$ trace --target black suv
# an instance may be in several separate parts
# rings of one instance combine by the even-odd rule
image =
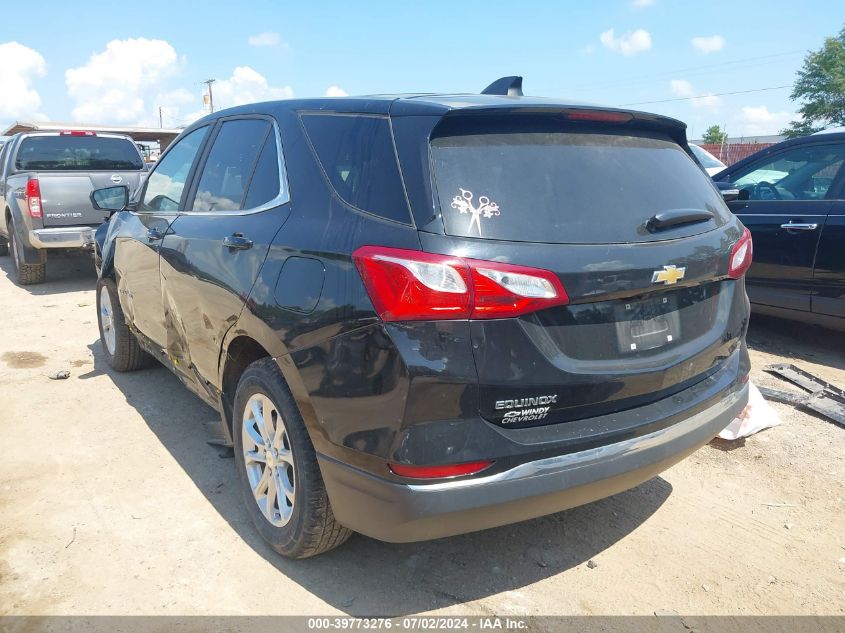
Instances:
[[[387,96],[291,100],[238,107],[213,114],[188,127],[165,153],[131,201],[119,186],[92,194],[101,209],[119,209],[97,233],[100,274],[97,297],[102,344],[110,366],[119,371],[138,369],[154,358],[175,372],[189,389],[221,412],[224,437],[232,443],[246,506],[258,531],[282,555],[302,558],[331,549],[356,531],[390,542],[416,541],[467,532],[541,516],[620,492],[651,478],[710,440],[746,406],[749,360],[744,339],[750,312],[742,278],[751,261],[751,238],[689,153],[684,124],[662,116],[519,96],[512,94]]]

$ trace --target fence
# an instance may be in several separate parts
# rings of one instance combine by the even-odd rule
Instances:
[[[728,166],[730,166],[743,159],[753,154],[774,144],[775,143],[726,143],[722,145],[718,144],[702,144],[701,147],[708,151]]]

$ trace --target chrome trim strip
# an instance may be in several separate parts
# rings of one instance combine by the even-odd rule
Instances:
[[[509,470],[488,476],[429,484],[410,484],[406,486],[414,492],[441,491],[482,486],[492,483],[528,478],[560,471],[570,470],[592,465],[596,463],[645,451],[676,440],[713,420],[717,416],[732,407],[742,396],[743,391],[739,390],[722,400],[718,404],[672,426],[643,436],[604,446],[521,464]]]

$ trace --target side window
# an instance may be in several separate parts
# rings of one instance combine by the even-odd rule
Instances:
[[[271,126],[267,121],[258,119],[229,120],[223,124],[214,142],[203,169],[192,208],[193,211],[229,211],[242,209],[246,189]]]
[[[192,132],[177,142],[158,163],[147,179],[147,184],[140,207],[140,211],[178,211],[180,202],[191,168],[208,130],[207,125]]]
[[[371,116],[315,115],[306,114],[301,116],[303,124],[321,165],[337,195],[348,204],[387,219],[409,223],[410,216],[401,181],[387,118]]]
[[[732,179],[739,188],[743,199],[756,200],[817,200],[824,199],[845,159],[845,145],[828,144],[797,147],[790,149],[742,171],[732,174]]]
[[[253,209],[266,203],[287,192],[282,190],[283,181],[280,181],[280,174],[277,145],[275,134],[271,133],[266,139],[248,189],[243,208],[248,209]]]

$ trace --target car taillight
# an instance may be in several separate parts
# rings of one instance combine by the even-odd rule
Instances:
[[[426,253],[418,251],[365,245],[354,252],[353,257],[371,300],[380,317],[385,321],[504,318],[517,316],[545,308],[568,303],[569,299],[559,279],[549,271],[523,266]]]
[[[419,479],[429,479],[451,477],[475,474],[487,468],[494,463],[492,460],[479,461],[457,464],[430,466],[420,466],[397,464],[388,464],[391,471],[395,474],[403,477]]]
[[[29,178],[27,182],[25,195],[27,208],[31,217],[36,218],[42,217],[42,208],[39,182],[37,178]]]
[[[64,130],[59,132],[60,136],[88,136],[92,137],[97,135],[95,131],[73,130]]]
[[[728,276],[735,279],[741,278],[746,272],[752,263],[753,245],[751,233],[746,227],[741,237],[734,245],[731,251],[730,258]]]

